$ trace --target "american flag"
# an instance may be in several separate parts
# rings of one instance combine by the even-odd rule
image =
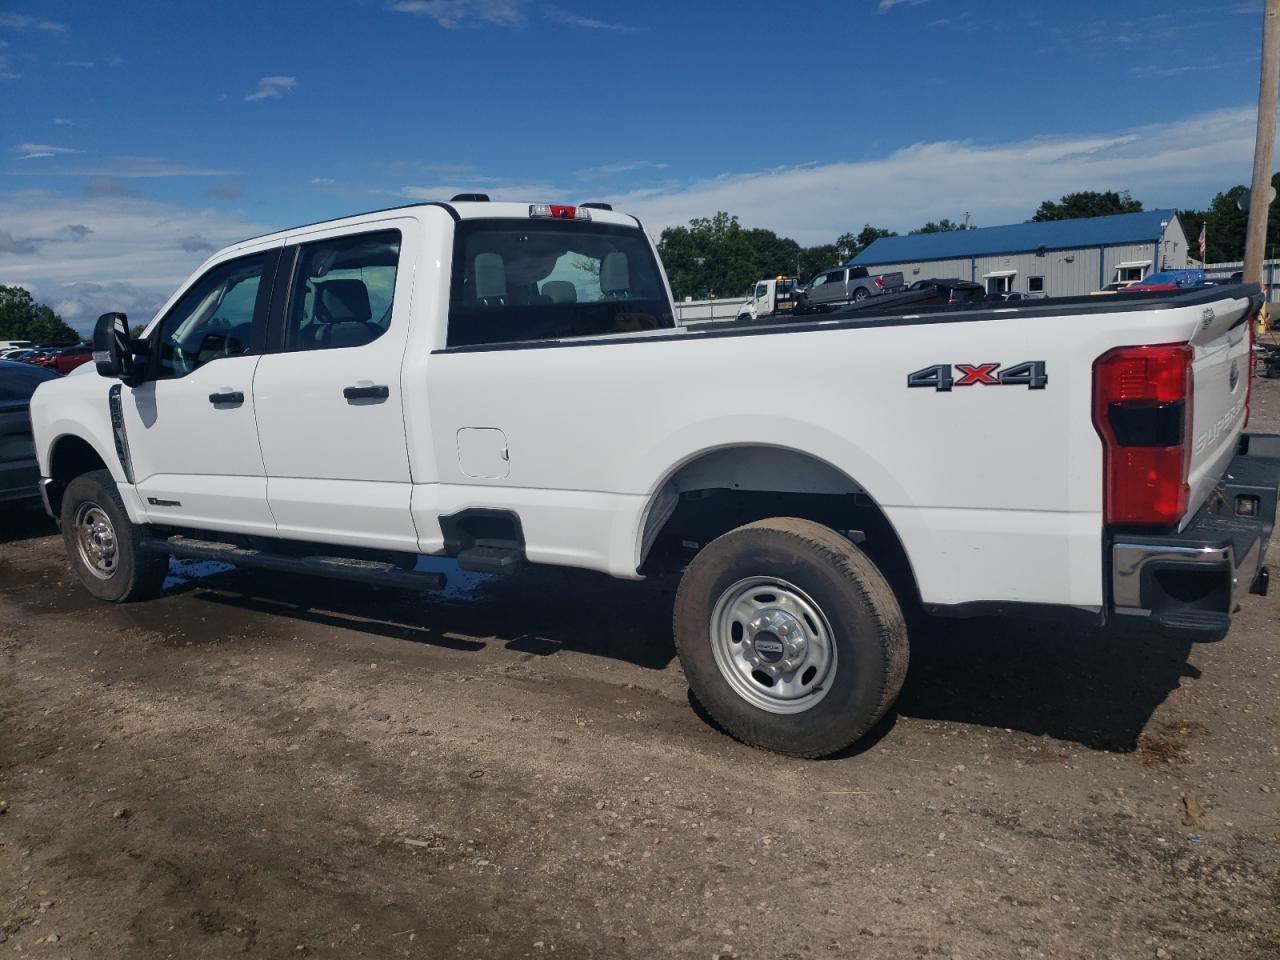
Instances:
[[[1200,232],[1198,241],[1200,257],[1203,263],[1206,256],[1207,234],[1206,235],[1207,223],[1204,223]]]

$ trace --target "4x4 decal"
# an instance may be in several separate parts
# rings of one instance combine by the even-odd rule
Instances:
[[[954,365],[946,364],[932,365],[908,374],[907,381],[908,387],[932,388],[939,392],[949,392],[955,387],[1002,385],[1024,386],[1033,390],[1044,389],[1048,383],[1045,361],[1029,361],[1001,368],[999,363],[954,364],[955,374],[951,373]]]

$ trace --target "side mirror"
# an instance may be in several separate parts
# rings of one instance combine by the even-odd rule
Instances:
[[[97,372],[102,376],[115,379],[123,378],[131,372],[132,358],[127,316],[119,311],[101,315],[96,322],[93,338],[93,358]]]

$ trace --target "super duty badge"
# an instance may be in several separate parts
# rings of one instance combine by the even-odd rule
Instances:
[[[955,364],[940,364],[926,367],[909,374],[907,378],[908,387],[932,388],[939,392],[949,392],[955,387],[984,386],[1024,386],[1033,390],[1044,389],[1048,384],[1045,361],[1029,361],[1001,368],[999,363]]]

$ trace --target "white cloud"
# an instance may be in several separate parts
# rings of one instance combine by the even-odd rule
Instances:
[[[102,178],[147,178],[229,176],[239,175],[241,171],[225,168],[195,166],[155,157],[125,157],[114,157],[87,166],[63,167],[47,169],[43,167],[10,170],[6,172],[13,174]],[[23,148],[34,147],[37,152],[17,159],[31,159],[63,153],[81,153],[65,148],[53,148],[46,145],[23,145]]]
[[[25,143],[13,148],[13,152],[19,154],[17,159],[24,160],[47,158],[65,155],[82,153],[78,149],[46,144],[39,144]]]
[[[1078,190],[1128,189],[1149,207],[1205,205],[1216,192],[1248,179],[1252,161],[1255,109],[1243,107],[1216,111],[1171,123],[1144,126],[1097,136],[1056,136],[989,145],[966,141],[917,143],[874,160],[793,166],[753,172],[728,173],[688,183],[641,189],[606,197],[618,209],[638,214],[651,232],[723,210],[738,215],[745,226],[767,227],[807,245],[826,242],[865,223],[903,231],[944,216],[956,220],[968,211],[979,226],[1018,222],[1028,218],[1042,200]]]
[[[473,23],[486,24],[504,27],[519,27],[526,23],[522,0],[399,0],[388,5],[388,10],[430,18],[443,28],[454,29]]]
[[[285,94],[291,92],[296,87],[298,82],[296,77],[288,76],[268,76],[260,79],[258,87],[254,92],[245,96],[244,101],[255,101],[267,99],[278,99],[283,98]]]
[[[1188,73],[1211,71],[1221,69],[1228,64],[1222,62],[1202,64],[1186,64],[1170,66],[1156,65],[1135,66],[1130,68],[1130,74],[1139,78],[1164,79]]]
[[[17,30],[36,29],[51,32],[64,32],[67,28],[61,23],[45,19],[41,19],[27,15],[8,13],[0,13],[0,28]]]
[[[568,26],[601,31],[626,33],[637,32],[638,28],[629,25],[614,23],[591,17],[581,15],[557,6],[547,6],[542,9],[543,17],[550,21]]]
[[[669,164],[645,160],[630,160],[581,169],[575,172],[575,176],[581,179],[595,179],[643,170],[664,170],[669,168]]]
[[[113,194],[65,198],[42,190],[0,195],[0,223],[4,224],[5,236],[0,238],[0,284],[21,283],[44,303],[81,305],[58,310],[81,332],[87,332],[97,315],[111,309],[124,309],[134,322],[145,322],[184,279],[201,263],[208,251],[275,228],[246,221],[242,216]]]
[[[878,9],[881,11],[886,11],[900,5],[906,5],[915,6],[926,2],[926,0],[880,0]]]
[[[1013,223],[1029,218],[1041,201],[1079,190],[1129,190],[1149,207],[1206,205],[1214,193],[1248,179],[1253,149],[1254,109],[1242,107],[1211,112],[1176,122],[1087,135],[1041,137],[995,144],[961,141],[921,142],[872,160],[794,165],[756,171],[737,171],[681,182],[670,168],[665,182],[613,192],[579,182],[520,182],[472,174],[403,186],[394,192],[409,199],[446,200],[457,192],[486,192],[495,200],[572,202],[586,199],[610,201],[616,209],[638,215],[651,233],[723,210],[739,216],[744,226],[768,228],[807,245],[831,242],[835,237],[868,223],[902,232],[944,217],[959,221],[967,211],[979,226]]]

